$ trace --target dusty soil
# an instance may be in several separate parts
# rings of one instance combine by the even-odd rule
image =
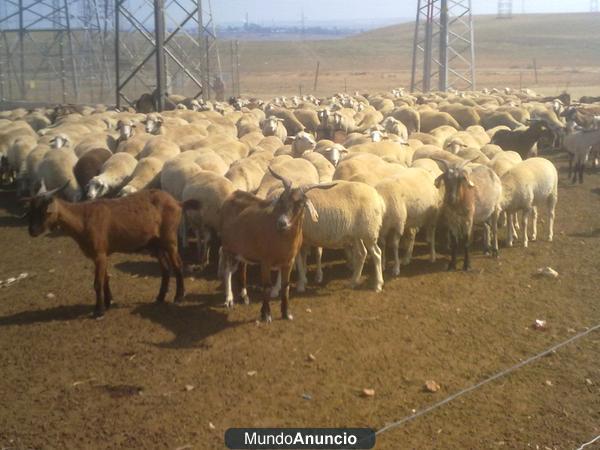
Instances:
[[[445,254],[434,264],[428,263],[424,246],[417,247],[417,257],[396,280],[387,277],[383,294],[375,294],[367,288],[351,291],[343,262],[329,259],[324,286],[314,287],[305,295],[292,294],[293,323],[276,320],[270,325],[257,325],[260,295],[255,289],[251,306],[237,305],[231,312],[220,307],[223,297],[214,276],[187,275],[187,297],[182,304],[155,305],[152,301],[158,290],[158,265],[148,256],[117,255],[112,258],[112,287],[119,306],[100,321],[89,319],[93,307],[92,264],[83,258],[75,244],[65,237],[29,238],[11,191],[0,194],[0,280],[28,271],[29,277],[0,291],[0,447],[17,448],[223,448],[223,431],[234,426],[366,426],[378,429],[476,383],[600,322],[600,174],[588,174],[583,185],[569,186],[562,171],[554,242],[536,241],[528,248],[502,248],[499,260],[484,257],[477,249],[472,273],[447,273]],[[409,423],[379,435],[377,449],[424,448],[464,449],[507,448],[572,449],[600,434],[600,333],[596,332]],[[531,276],[542,266],[551,266],[561,274],[557,280]],[[442,387],[436,394],[423,391],[425,380],[435,380]],[[547,319],[547,331],[532,330],[534,319]],[[363,387],[376,390],[373,399],[359,396]],[[564,157],[553,157],[564,170]],[[542,223],[540,237],[546,237]]]

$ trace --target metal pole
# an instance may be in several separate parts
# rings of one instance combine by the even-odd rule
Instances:
[[[472,12],[472,2],[473,1],[469,0],[468,4],[469,10],[469,17],[470,39],[470,50],[471,62],[470,66],[471,86],[471,90],[474,91],[476,90],[476,82],[475,73],[476,69],[475,56],[475,41],[473,21]]]
[[[433,6],[434,0],[428,0],[427,10],[428,9],[426,25],[425,52],[424,59],[423,82],[423,92],[429,92],[431,88],[431,74],[432,52],[433,30]]]
[[[415,92],[416,84],[417,58],[418,44],[418,40],[420,21],[421,0],[418,0],[416,20],[415,23],[415,27],[413,45],[412,69],[411,80],[411,86],[410,88],[411,92]]]
[[[206,63],[205,67],[206,79],[207,80],[206,85],[206,100],[210,100],[211,95],[210,74],[210,59],[209,55],[210,51],[209,42],[209,37],[208,34],[205,38],[206,48]]]
[[[238,96],[241,96],[240,77],[240,70],[239,49],[239,41],[237,40],[235,41],[236,51],[236,80],[237,90]]]
[[[120,11],[121,5],[124,0],[115,0],[115,43],[114,47],[115,69],[115,103],[117,108],[121,108],[121,99],[120,92],[121,88],[120,83],[120,60],[119,55],[120,23],[119,19],[120,15]]]
[[[439,90],[443,92],[447,91],[448,85],[448,9],[447,0],[441,0],[440,17],[440,32],[439,55],[440,64],[439,75]]]
[[[23,0],[19,0],[18,4],[19,12],[19,30],[18,34],[19,44],[19,51],[20,73],[20,82],[21,96],[24,101],[27,95],[26,89],[25,70],[24,40],[25,36],[24,21],[24,17]]]
[[[230,49],[231,71],[231,84],[232,96],[234,97],[236,96],[235,75],[235,66],[234,47],[234,40],[230,41]]]
[[[59,52],[61,80],[61,96],[63,104],[67,102],[66,97],[67,99],[66,92],[66,76],[65,72],[64,49],[64,35],[63,31],[59,31],[60,34],[59,39]]]
[[[158,111],[163,111],[165,104],[166,75],[165,66],[165,55],[164,51],[165,29],[164,0],[154,0],[155,12],[155,42],[156,46],[155,50],[156,54],[156,75],[157,83],[156,92],[157,96],[156,100],[156,104]]]
[[[70,16],[68,2],[67,0],[64,0],[64,8],[65,16],[67,31],[67,38],[69,46],[72,74],[73,80],[73,85],[75,97],[75,102],[79,103],[79,83],[77,71],[77,67],[72,36],[72,31],[70,25]]]

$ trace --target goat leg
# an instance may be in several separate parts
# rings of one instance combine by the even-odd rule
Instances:
[[[174,272],[176,280],[176,291],[174,301],[175,303],[182,301],[184,296],[184,288],[183,273],[182,268],[183,264],[180,256],[177,250],[177,248],[173,243],[168,251],[169,262]]]
[[[170,276],[169,271],[169,266],[167,257],[163,249],[159,249],[157,255],[161,271],[161,283],[158,295],[156,299],[156,303],[162,303],[165,301],[165,297],[168,290]]]
[[[105,305],[103,301],[103,297],[102,292],[104,285],[104,281],[106,273],[107,264],[106,255],[98,255],[95,260],[95,274],[94,287],[96,295],[96,304],[94,313],[94,317],[100,318],[104,315],[105,309]]]
[[[106,270],[104,281],[104,300],[105,308],[108,309],[111,307],[113,298],[112,295],[110,288],[109,283],[110,276],[109,276],[107,271]]]
[[[249,305],[250,301],[247,291],[247,263],[241,263],[241,267],[239,271],[240,294],[240,297],[244,303],[244,304]]]
[[[292,266],[292,264],[282,267],[280,272],[282,276],[281,306],[282,319],[287,320],[292,320],[293,318],[292,314],[289,312],[288,303],[289,299],[290,281],[290,277]]]
[[[468,271],[471,269],[470,260],[469,248],[470,246],[470,240],[468,235],[467,235],[465,236],[464,237],[464,254],[463,271]]]
[[[261,266],[261,281],[263,288],[263,303],[261,309],[261,320],[269,324],[272,320],[269,302],[270,300],[271,271],[271,269],[269,265],[263,263]]]
[[[448,266],[448,271],[451,271],[456,270],[457,255],[458,239],[458,238],[453,232],[449,233],[449,239],[451,255],[451,259]]]

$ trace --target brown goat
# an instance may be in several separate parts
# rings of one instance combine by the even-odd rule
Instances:
[[[177,248],[177,232],[182,213],[182,206],[168,193],[155,189],[141,191],[123,198],[72,203],[54,197],[63,187],[29,199],[29,232],[32,237],[38,236],[48,229],[60,228],[77,242],[84,255],[94,261],[95,267],[94,287],[96,295],[95,317],[102,317],[106,308],[110,308],[112,299],[107,268],[109,255],[116,252],[136,252],[148,248],[158,259],[162,274],[160,289],[156,301],[163,302],[168,289],[171,267],[174,271],[176,279],[175,301],[181,301],[184,295],[182,264]]]
[[[290,273],[297,254],[302,244],[302,227],[305,207],[308,209],[314,222],[318,220],[317,212],[305,193],[312,188],[328,188],[332,185],[318,185],[302,188],[293,188],[290,180],[275,173],[270,169],[273,176],[279,179],[284,184],[284,192],[275,200],[265,200],[243,191],[235,191],[224,201],[221,212],[221,231],[224,283],[226,291],[226,306],[233,306],[233,295],[231,289],[231,276],[237,265],[236,261],[261,263],[261,281],[265,290],[263,304],[261,310],[261,320],[271,322],[271,315],[269,301],[269,289],[271,285],[271,270],[280,268],[282,277],[281,304],[282,319],[292,320],[288,307]],[[241,268],[242,289],[241,296],[248,302],[245,286],[245,267]]]
[[[456,165],[451,165],[443,160],[438,160],[444,167],[444,171],[435,181],[436,188],[444,183],[444,195],[442,213],[450,233],[451,260],[447,270],[456,270],[457,251],[461,240],[464,247],[464,259],[463,270],[470,270],[469,250],[473,226],[477,224],[483,224],[485,230],[484,245],[486,254],[491,249],[494,256],[498,256],[497,227],[502,191],[502,186],[499,178],[489,167],[481,165],[467,166],[470,160]]]

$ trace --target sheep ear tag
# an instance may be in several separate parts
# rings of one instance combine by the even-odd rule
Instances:
[[[318,213],[311,200],[307,198],[306,201],[305,205],[308,210],[309,213],[312,221],[317,223],[319,218]]]

